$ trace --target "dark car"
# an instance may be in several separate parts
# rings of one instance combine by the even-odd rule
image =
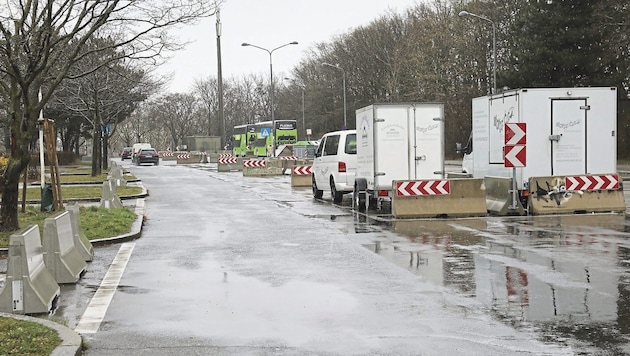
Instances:
[[[152,148],[146,148],[139,150],[136,156],[136,165],[139,165],[143,163],[152,163],[155,165],[159,165],[159,156],[156,150]]]
[[[125,160],[126,159],[131,158],[132,152],[132,147],[124,147],[122,151],[121,152],[120,157],[121,155],[121,160]]]

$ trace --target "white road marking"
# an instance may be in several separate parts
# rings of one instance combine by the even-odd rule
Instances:
[[[89,304],[74,331],[81,334],[92,334],[97,332],[109,306],[130,258],[136,243],[123,243],[120,248],[98,289],[92,298]]]

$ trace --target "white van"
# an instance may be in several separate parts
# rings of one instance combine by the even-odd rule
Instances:
[[[322,198],[324,189],[330,189],[332,200],[336,203],[341,203],[344,194],[353,192],[355,175],[357,166],[357,149],[356,130],[345,130],[327,133],[322,137],[318,146],[312,166],[312,180],[313,196],[316,198]]]
[[[131,158],[133,163],[137,162],[136,161],[136,156],[139,150],[146,148],[152,148],[150,143],[134,143],[132,147],[132,151]]]

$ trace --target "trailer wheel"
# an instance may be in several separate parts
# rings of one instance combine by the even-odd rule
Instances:
[[[316,199],[321,199],[323,195],[323,190],[319,190],[316,183],[315,178],[313,175],[312,179],[312,183],[313,197]]]
[[[341,203],[343,199],[343,193],[337,191],[335,185],[334,179],[331,175],[330,181],[331,195],[334,203]]]
[[[359,191],[357,186],[355,185],[353,193],[354,205],[357,210],[357,211],[362,212],[366,210],[366,194],[368,194],[364,191]]]

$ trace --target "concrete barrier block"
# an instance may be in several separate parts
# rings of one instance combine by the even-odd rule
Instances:
[[[486,194],[486,203],[489,214],[502,216],[515,215],[526,215],[526,211],[518,198],[514,207],[513,203],[513,199],[511,191],[513,179],[505,177],[496,177],[488,176],[484,178]]]
[[[558,214],[575,213],[608,212],[620,213],[625,212],[626,207],[621,180],[614,174],[605,174],[603,175],[591,175],[583,177],[594,177],[591,182],[590,178],[579,180],[585,182],[581,187],[567,186],[566,182],[567,176],[561,176],[533,177],[529,179],[530,194],[528,201],[530,215]],[[593,185],[599,184],[599,178],[603,176],[610,177],[614,176],[618,184],[611,189],[604,189],[605,187],[600,187],[601,189],[591,189]]]
[[[72,283],[76,283],[80,278],[87,268],[87,264],[79,252],[75,244],[70,213],[67,211],[59,212],[44,220],[44,236],[42,244],[43,248],[44,260],[46,267],[51,273],[59,284]]]
[[[168,151],[160,151],[159,154],[161,160],[166,161],[172,161],[176,160],[176,157],[174,152]]]
[[[112,160],[111,165],[110,171],[108,174],[107,179],[111,179],[115,181],[117,187],[118,186],[126,186],[127,182],[124,178],[124,173],[122,167],[119,166],[114,162]]]
[[[223,157],[218,159],[217,166],[217,172],[243,171],[243,165],[244,157],[236,157],[230,156],[232,157]]]
[[[94,253],[93,246],[89,240],[80,228],[79,223],[80,206],[76,203],[70,203],[66,205],[66,209],[70,214],[71,221],[72,225],[72,230],[74,239],[74,243],[77,247],[79,252],[82,256],[85,261],[92,261]]]
[[[283,171],[282,164],[279,160],[275,159],[245,159],[243,162],[243,176],[272,176],[283,175]]]
[[[291,187],[310,187],[312,184],[312,165],[293,165],[291,172]]]
[[[116,188],[117,186],[115,180],[109,179],[103,182],[102,191],[102,195],[100,203],[100,207],[108,209],[115,208],[122,208],[123,206],[121,199],[117,195]]]
[[[485,190],[483,179],[452,179],[450,180],[412,181],[393,181],[392,214],[397,218],[434,218],[487,216]],[[402,195],[399,191],[402,185],[409,187],[408,191],[412,192],[416,191],[433,192],[429,193]],[[441,193],[432,194],[438,191]]]
[[[0,311],[17,314],[30,314],[47,313],[56,307],[56,302],[60,294],[60,288],[54,277],[45,265],[38,225],[30,225],[10,237],[8,252],[7,273],[4,287],[0,294]]]

